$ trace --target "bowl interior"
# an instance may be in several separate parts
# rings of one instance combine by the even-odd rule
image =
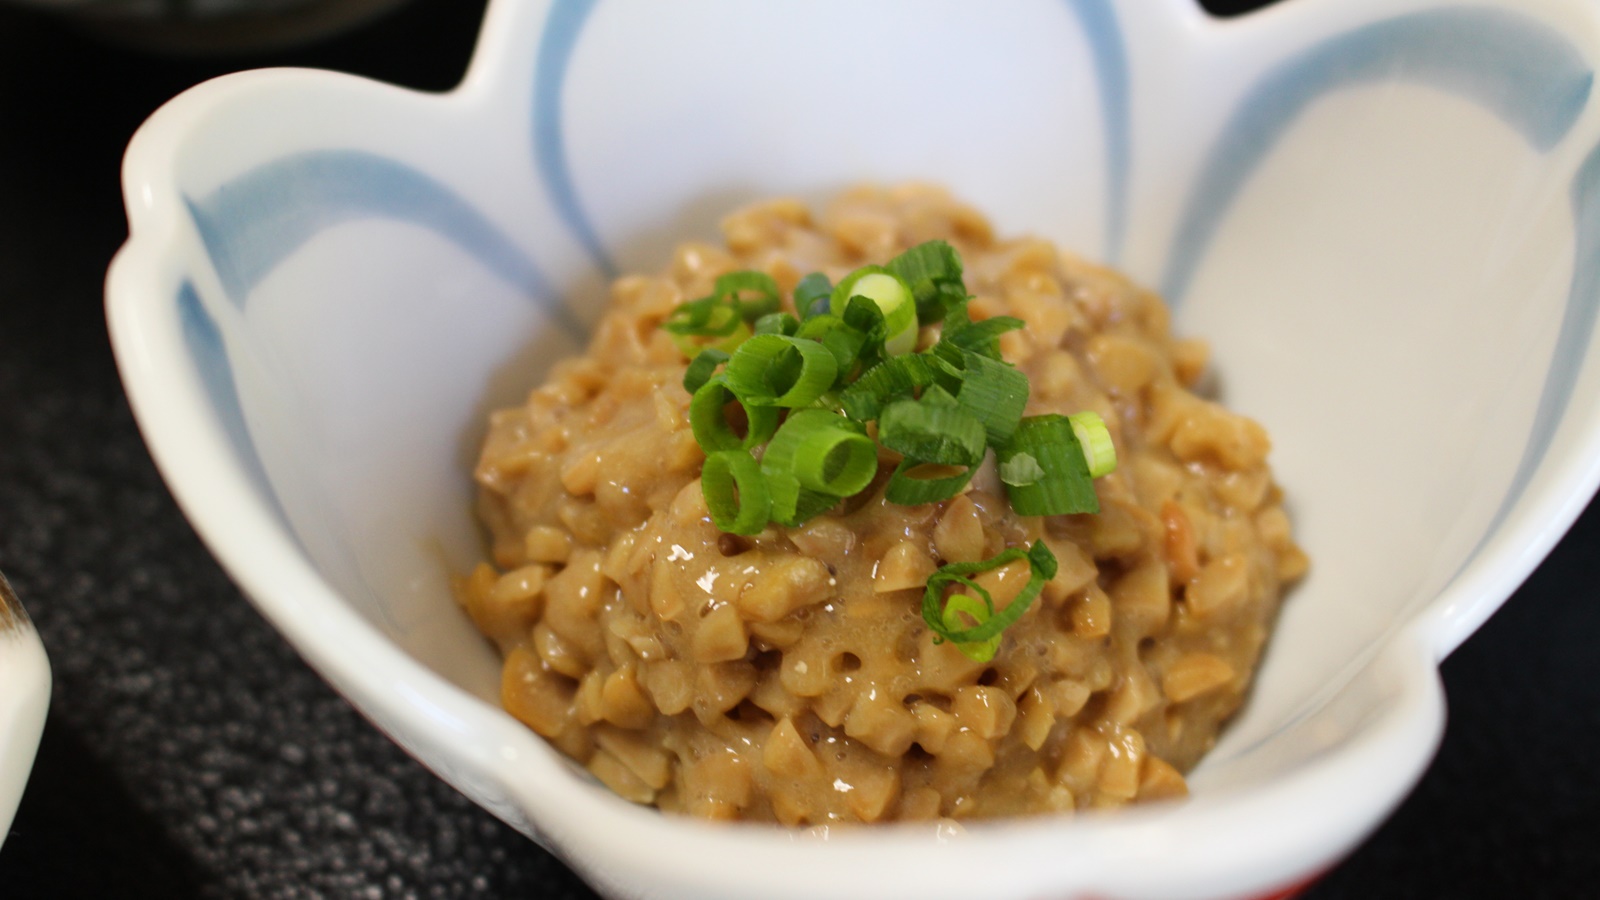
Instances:
[[[740,202],[780,193],[816,199],[856,181],[934,180],[988,213],[1002,235],[1033,233],[1121,266],[1169,297],[1179,331],[1211,340],[1218,397],[1265,424],[1312,576],[1291,594],[1250,705],[1197,775],[1195,787],[1254,779],[1309,759],[1362,723],[1355,712],[1318,740],[1292,740],[1396,631],[1430,610],[1442,617],[1436,648],[1442,655],[1499,603],[1554,538],[1538,520],[1587,496],[1600,387],[1588,357],[1599,252],[1592,72],[1599,44],[1594,13],[1578,4],[1290,3],[1241,22],[1211,22],[1185,2],[945,4],[819,2],[794,11],[712,0],[690,4],[497,4],[474,73],[456,94],[431,98],[323,73],[270,72],[228,79],[184,98],[169,164],[153,181],[182,199],[177,307],[210,407],[196,413],[227,434],[257,503],[275,510],[283,531],[351,608],[418,662],[489,703],[498,695],[498,659],[449,599],[448,578],[481,558],[469,475],[488,410],[516,402],[553,360],[578,348],[615,272],[661,269],[674,242],[714,238],[716,218]],[[909,32],[915,39],[862,47],[835,37]]]

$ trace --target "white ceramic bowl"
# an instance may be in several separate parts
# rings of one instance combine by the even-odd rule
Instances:
[[[568,860],[604,893],[630,897],[1219,897],[1271,892],[1315,875],[1364,837],[1414,784],[1439,739],[1444,712],[1436,664],[1504,600],[1579,513],[1600,477],[1600,373],[1591,350],[1600,284],[1600,112],[1591,87],[1600,49],[1600,8],[1588,0],[1291,0],[1240,20],[1210,20],[1191,0],[809,3],[497,0],[465,83],[447,95],[426,95],[320,71],[267,71],[228,76],[190,90],[157,112],[132,141],[124,181],[132,235],[108,277],[109,321],[121,372],[152,452],[194,526],[248,595],[318,670],[387,733],[460,790]],[[1181,330],[1212,339],[1226,402],[1266,423],[1313,575],[1291,595],[1248,708],[1192,778],[1193,798],[1181,804],[1065,819],[803,833],[665,818],[610,796],[497,707],[497,658],[450,601],[445,579],[479,559],[468,474],[487,409],[514,401],[595,316],[610,271],[660,268],[672,242],[713,235],[716,217],[741,201],[782,192],[817,198],[852,182],[914,178],[941,182],[991,215],[1003,233],[1035,232],[1122,266],[1172,299]]]
[[[0,846],[4,843],[28,779],[46,718],[51,690],[51,672],[42,642],[4,576],[0,573]]]

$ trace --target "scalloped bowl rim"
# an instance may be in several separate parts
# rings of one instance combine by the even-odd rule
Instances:
[[[300,553],[270,512],[257,506],[233,469],[225,443],[193,422],[206,400],[190,374],[169,362],[181,356],[177,322],[168,305],[184,274],[173,249],[186,214],[170,166],[191,124],[237,93],[296,80],[351,81],[402,95],[417,105],[471,106],[492,87],[494,69],[511,50],[509,30],[494,28],[495,16],[510,16],[510,3],[496,3],[462,84],[444,95],[420,94],[346,75],[309,70],[273,69],[224,76],[189,89],[155,112],[131,141],[122,174],[131,234],[107,274],[107,314],[117,362],[144,437],[173,494],[205,543],[259,610],[315,668],[390,735],[425,762],[460,765],[439,773],[459,788],[482,778],[498,779],[506,803],[490,810],[564,855],[602,890],[641,883],[734,897],[749,887],[751,873],[805,872],[805,878],[765,886],[771,896],[894,893],[917,885],[928,897],[1078,891],[1117,895],[1186,896],[1271,890],[1287,886],[1344,855],[1398,803],[1424,770],[1442,734],[1445,708],[1436,665],[1495,611],[1555,545],[1600,484],[1600,431],[1584,435],[1580,450],[1546,460],[1549,480],[1575,489],[1529,495],[1506,521],[1490,547],[1362,664],[1391,672],[1400,691],[1361,736],[1342,749],[1266,785],[1221,788],[1194,796],[1184,805],[1064,818],[970,824],[960,836],[911,824],[819,833],[717,825],[660,816],[613,797],[578,778],[559,755],[513,719],[414,661],[347,605]],[[1196,28],[1223,28],[1185,0],[1167,0],[1175,15],[1192,17]],[[1169,854],[1170,866],[1136,868],[1152,844]],[[696,867],[707,856],[733,863]]]

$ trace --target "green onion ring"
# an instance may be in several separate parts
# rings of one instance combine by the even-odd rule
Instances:
[[[719,300],[734,304],[743,319],[753,320],[778,310],[781,304],[779,288],[775,280],[764,272],[745,270],[723,274],[714,281],[713,296]],[[745,294],[755,294],[754,299],[746,299]]]
[[[759,533],[767,524],[772,501],[758,463],[745,450],[723,450],[708,454],[702,470],[701,479],[702,492],[714,523],[719,530],[734,534],[747,535]]]
[[[788,312],[776,312],[764,315],[755,321],[753,328],[754,334],[778,334],[792,337],[798,330],[801,322]]]
[[[987,607],[971,596],[957,593],[947,598],[942,616],[942,622],[945,628],[951,631],[961,630],[960,616],[964,614],[971,618],[975,626],[985,624],[992,617]],[[980,642],[967,642],[954,644],[958,650],[973,661],[983,663],[991,661],[995,655],[1003,636],[997,634],[987,640]]]
[[[880,267],[863,267],[840,283],[834,294],[833,305],[837,306],[838,297],[842,292],[850,303],[860,296],[872,301],[882,318],[885,347],[884,356],[899,356],[913,351],[916,345],[918,322],[915,302],[911,290],[901,278]]]
[[[803,407],[813,402],[832,387],[838,372],[837,360],[831,351],[818,342],[776,334],[753,335],[741,345],[729,361],[723,377],[746,406]]]
[[[700,336],[725,336],[733,333],[742,320],[738,307],[716,296],[709,296],[680,304],[671,311],[659,327],[673,334]]]
[[[836,412],[815,408],[793,410],[768,444],[761,458],[761,469],[772,495],[772,519],[787,525],[797,525],[837,504],[845,495],[820,491],[801,482],[799,470],[825,468],[825,462],[816,459],[817,447],[826,455],[827,446],[836,441],[830,435],[835,432],[859,437],[870,444],[863,427]],[[811,485],[824,484],[830,479],[811,478]],[[873,475],[876,470],[874,449]],[[817,438],[819,433],[829,437]]]
[[[805,435],[794,453],[791,471],[802,487],[841,498],[853,495],[867,487],[878,472],[877,446],[871,438],[840,427],[814,428]],[[834,416],[835,420],[846,421],[842,417]]]
[[[778,428],[779,411],[771,407],[753,406],[743,401],[726,383],[726,374],[710,379],[696,391],[691,399],[689,413],[691,428],[698,443],[708,453],[724,450],[747,450],[768,440]],[[741,439],[728,423],[724,408],[730,402],[737,402],[745,412],[748,424],[747,434]]]
[[[1097,478],[1110,473],[1117,468],[1117,456],[1109,431],[1103,419],[1094,411],[1085,411],[1066,417],[1082,449],[1090,478]]]
[[[731,354],[713,347],[702,350],[696,355],[687,368],[682,382],[685,390],[692,394],[698,391],[713,375],[717,367],[729,359]]]
[[[1022,616],[1041,591],[1045,583],[1055,576],[1058,566],[1056,558],[1042,541],[1036,541],[1027,551],[1017,548],[1011,548],[989,559],[971,563],[953,563],[942,567],[929,577],[923,597],[922,612],[924,621],[935,634],[935,642],[951,641],[959,645],[984,642],[999,635]],[[1019,559],[1028,559],[1031,574],[1027,583],[1004,610],[995,611],[992,595],[968,576],[995,569]],[[946,626],[943,613],[942,594],[949,584],[959,584],[976,592],[983,600],[988,619],[970,628],[957,629]]]
[[[827,276],[820,272],[813,272],[803,277],[796,286],[793,295],[795,308],[802,320],[808,320],[818,315],[826,314],[830,311],[829,300],[833,287]]]

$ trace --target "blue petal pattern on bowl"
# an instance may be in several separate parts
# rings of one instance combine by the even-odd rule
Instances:
[[[1120,259],[1127,223],[1127,198],[1131,149],[1130,124],[1129,67],[1125,43],[1115,12],[1108,0],[1069,0],[1070,7],[1077,16],[1089,42],[1094,58],[1104,131],[1107,200],[1105,230],[1105,254],[1107,262],[1115,263]]]
[[[250,437],[230,362],[221,332],[215,320],[205,308],[192,282],[186,281],[180,287],[175,299],[182,328],[185,346],[204,386],[212,410],[248,475],[254,488],[286,525],[289,521],[271,484],[254,443]]]
[[[532,120],[536,166],[564,224],[604,272],[614,278],[619,271],[583,206],[572,173],[563,132],[563,94],[567,73],[578,39],[598,0],[574,0],[552,4],[541,36],[535,74]],[[1124,39],[1111,0],[1066,0],[1066,5],[1079,22],[1092,52],[1103,121],[1106,167],[1105,257],[1113,262],[1119,259],[1126,228],[1130,151],[1129,92],[1129,67]]]
[[[585,22],[596,4],[595,0],[571,0],[552,4],[540,42],[536,65],[532,121],[537,168],[561,218],[569,230],[607,275],[615,277],[618,270],[581,205],[568,161],[562,127],[562,97],[568,68],[577,40]]]
[[[576,336],[585,330],[557,300],[557,294],[535,264],[484,215],[437,180],[415,168],[376,154],[349,150],[320,150],[293,154],[245,173],[201,198],[188,200],[190,211],[218,275],[233,302],[242,308],[251,290],[281,262],[323,230],[347,221],[371,217],[411,222],[431,230],[462,248],[501,278],[538,298]]]
[[[1269,71],[1242,99],[1211,152],[1192,193],[1169,254],[1161,291],[1171,306],[1180,304],[1211,240],[1235,198],[1292,123],[1306,107],[1329,92],[1359,82],[1396,78],[1427,84],[1471,99],[1491,110],[1539,150],[1547,150],[1570,130],[1589,96],[1594,76],[1575,47],[1554,31],[1527,18],[1490,10],[1451,9],[1400,16],[1331,37]]]

